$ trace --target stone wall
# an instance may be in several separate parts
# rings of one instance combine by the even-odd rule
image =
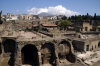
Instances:
[[[85,46],[84,48],[85,44],[86,43],[79,41],[75,40],[74,39],[72,43],[74,48],[75,49],[80,51],[84,51],[84,50]]]
[[[85,27],[87,27],[87,31],[91,31],[89,30],[92,29],[92,25],[89,24],[91,23],[84,22],[83,25],[83,29],[84,27],[83,32],[85,31]]]
[[[41,33],[50,37],[53,37],[53,34],[47,32],[39,31]]]
[[[99,40],[95,40],[97,41],[92,41],[90,45],[90,50],[92,47],[92,50],[94,50],[98,48],[98,46]]]
[[[43,65],[43,63],[48,63],[48,61],[46,60],[47,58],[45,58],[45,61],[43,62],[43,60],[41,58],[44,57],[42,54],[45,54],[45,52],[49,51],[46,49],[43,50],[43,52],[42,52],[42,47],[44,44],[48,44],[49,43],[53,44],[53,45],[55,49],[54,49],[54,53],[53,52],[54,56],[51,57],[54,57],[55,62],[52,63],[56,64],[55,66],[58,66],[59,65],[59,57],[58,57],[58,47],[57,47],[60,44],[60,42],[62,42],[62,40],[59,41],[59,40],[49,40],[49,41],[46,41],[44,40],[44,41],[29,41],[27,42],[25,41],[25,42],[21,42],[20,41],[18,42],[18,50],[17,50],[17,54],[16,54],[17,56],[16,56],[16,62],[15,62],[15,66],[17,66],[19,64],[20,65],[22,63],[21,57],[22,55],[21,55],[21,50],[24,46],[28,44],[32,44],[32,45],[35,45],[38,50],[38,57],[39,57],[39,65]],[[69,53],[67,55],[65,54],[65,56],[68,56],[68,58],[65,57],[66,60],[73,63],[75,62],[75,56],[74,53],[72,52],[73,50],[71,50],[72,45],[69,46],[70,50]],[[48,55],[50,55],[51,56],[51,54],[48,54],[48,52],[45,57],[48,57],[48,60],[49,60],[49,56]],[[70,42],[66,39],[65,41]],[[52,64],[51,62],[50,64]],[[19,61],[21,61],[19,62]],[[70,44],[70,43],[69,43]],[[49,46],[50,47],[50,46]],[[49,50],[50,51],[50,50]],[[70,53],[70,54],[69,54]],[[73,59],[73,60],[72,60]],[[21,63],[20,63],[21,62]]]

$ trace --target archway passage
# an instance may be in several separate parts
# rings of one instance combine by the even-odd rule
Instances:
[[[16,46],[16,41],[12,39],[5,39],[7,40],[3,41],[4,52],[6,53],[4,53],[5,59],[3,60],[7,60],[4,62],[8,63],[9,66],[14,66],[15,58],[14,59],[15,53],[14,55]],[[7,57],[11,57],[9,59],[5,58]]]
[[[11,39],[8,39],[3,42],[4,50],[5,53],[10,53],[8,52],[13,53],[15,52],[15,48],[16,42],[15,41]]]
[[[59,60],[66,59],[64,60],[68,61],[72,63],[75,63],[76,59],[75,60],[75,55],[72,53],[71,48],[71,43],[70,45],[69,41],[64,40],[60,42],[58,46],[59,52],[58,50],[58,54]],[[65,61],[65,63],[66,63],[66,62]]]
[[[54,65],[55,63],[54,64],[55,58],[55,49],[53,44],[51,43],[47,43],[43,45],[42,48],[41,52],[42,56],[42,64],[49,64]]]
[[[69,50],[70,50],[68,46],[64,44],[60,44],[58,47],[58,55],[60,60],[65,59],[66,59],[66,55],[69,54]]]
[[[39,64],[38,60],[39,62],[38,55],[38,51],[36,47],[34,45],[28,44],[29,45],[25,45],[22,49],[21,51],[22,55],[22,64],[27,64],[35,66],[38,66]]]

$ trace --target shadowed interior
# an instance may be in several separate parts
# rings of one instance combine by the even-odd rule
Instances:
[[[3,42],[4,50],[5,53],[11,52],[12,54],[15,50],[15,46],[16,42],[15,41],[11,39],[8,39]]]
[[[27,64],[37,66],[39,65],[38,62],[39,64],[38,59],[38,53],[36,52],[38,52],[37,48],[33,45],[29,44],[30,45],[25,45],[22,49],[21,51],[22,55],[22,64]]]

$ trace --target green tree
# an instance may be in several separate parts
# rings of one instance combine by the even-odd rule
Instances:
[[[75,14],[75,22],[77,20],[77,16]]]
[[[97,20],[99,20],[100,22],[100,15],[96,16]]]
[[[59,20],[58,16],[57,15],[57,20]]]
[[[68,18],[69,22],[71,19],[69,16]]]
[[[75,21],[75,16],[71,16],[71,20],[74,21]]]
[[[6,18],[3,18],[4,21],[6,21]]]
[[[3,22],[1,19],[2,10],[0,13],[0,24],[4,23]]]
[[[37,31],[41,31],[43,29],[39,27],[38,26]]]
[[[64,16],[60,19],[65,20],[67,20],[67,18],[68,17]]]
[[[62,20],[59,25],[60,27],[61,28],[65,30],[66,30],[66,29],[69,25],[73,25],[72,24],[70,21],[66,20]]]
[[[96,14],[95,12],[94,17],[95,23],[97,19],[96,17]]]
[[[91,20],[94,20],[94,18],[95,17],[91,16]]]
[[[62,26],[68,26],[72,24],[70,21],[66,20],[62,20],[59,25]]]
[[[82,15],[83,21],[85,20],[85,15]]]
[[[81,15],[77,16],[77,17],[76,21],[81,22],[83,21],[83,19]]]
[[[90,21],[91,20],[91,16],[87,13],[86,17],[85,15],[86,18],[85,19],[86,21]]]
[[[95,22],[94,23],[95,26],[100,26],[100,21],[97,21]]]
[[[36,15],[36,19],[39,19],[39,17],[40,16]]]
[[[89,16],[88,12],[87,15],[88,16]]]

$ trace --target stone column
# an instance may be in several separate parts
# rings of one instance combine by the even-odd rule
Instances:
[[[20,66],[22,65],[22,61],[21,54],[21,48],[19,47],[18,57],[19,63]]]
[[[24,53],[22,53],[22,63],[24,63]]]
[[[4,48],[2,44],[1,45],[1,51],[2,53],[0,55],[0,63],[2,61],[4,53]]]
[[[55,50],[56,59],[55,62],[56,66],[59,66],[59,59],[57,51]]]
[[[21,55],[21,49],[18,45],[18,48],[16,53],[16,57],[15,60],[16,58],[15,62],[15,66],[22,66],[22,62]]]
[[[56,57],[55,62],[56,66],[59,66],[59,59],[57,50],[58,50],[56,45],[55,47],[56,44],[54,46],[55,48],[55,55]]]
[[[4,47],[2,43],[1,45],[2,52],[2,56],[3,56],[5,52],[4,51]]]
[[[42,64],[41,53],[42,52],[38,51],[38,55],[39,61],[39,66],[43,65]]]

